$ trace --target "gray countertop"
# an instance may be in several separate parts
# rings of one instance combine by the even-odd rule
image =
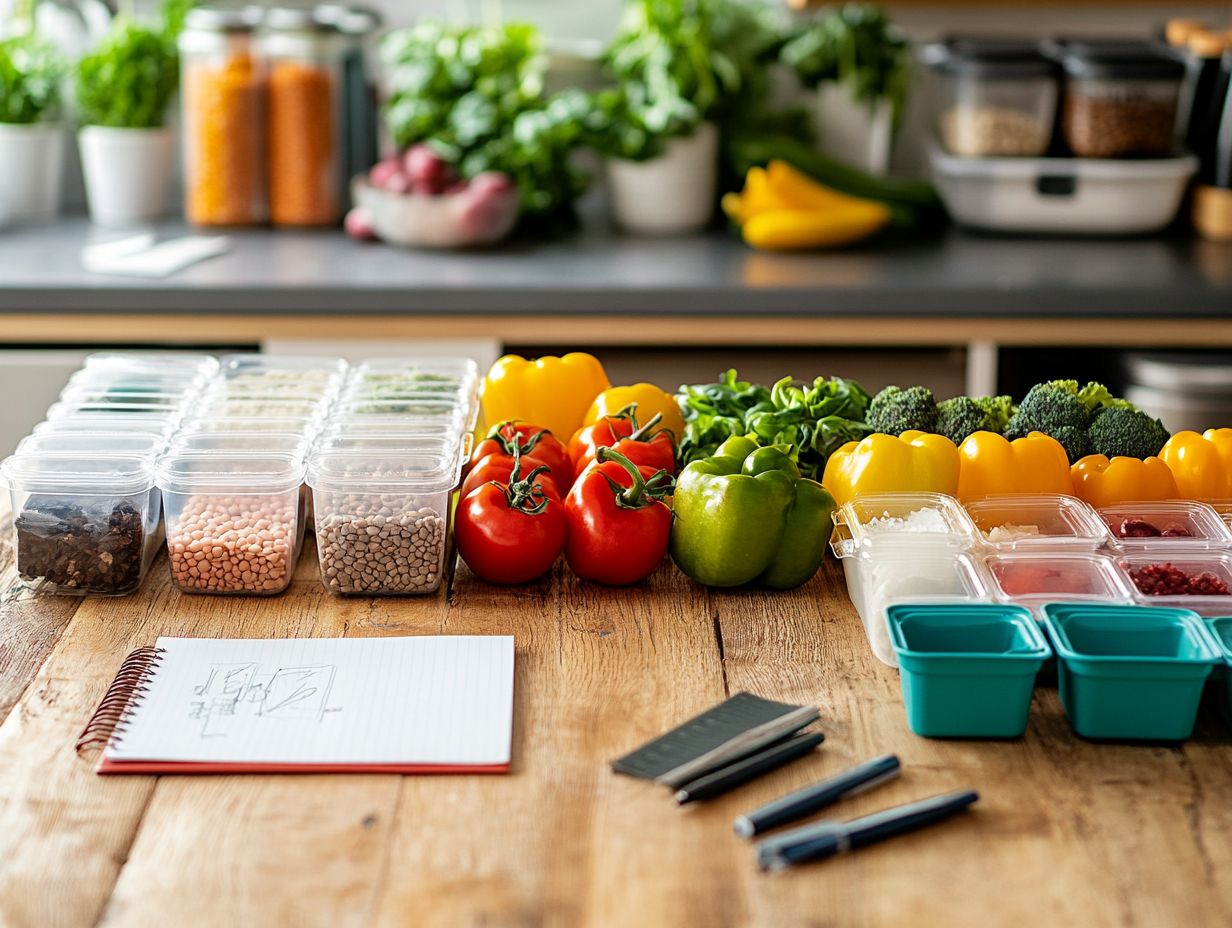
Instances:
[[[941,316],[981,315],[1135,317],[1170,315],[1210,318],[1232,314],[1232,246],[1175,239],[1059,240],[981,237],[951,230],[923,243],[888,243],[864,249],[812,255],[760,255],[723,232],[677,239],[621,237],[598,220],[557,241],[519,241],[485,253],[414,252],[350,241],[338,232],[233,231],[231,252],[161,281],[91,274],[80,268],[79,249],[98,234],[84,219],[66,219],[45,227],[13,229],[0,233],[0,312],[78,312],[497,313],[642,313],[696,315],[765,313],[810,315],[867,314]],[[182,225],[169,224],[158,229],[160,236],[185,234]]]

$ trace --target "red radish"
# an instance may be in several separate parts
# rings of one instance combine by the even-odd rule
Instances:
[[[368,175],[368,181],[373,186],[384,188],[392,176],[403,174],[401,158],[393,157],[380,160],[370,168]]]
[[[356,240],[365,241],[376,241],[377,239],[370,212],[366,208],[357,206],[351,209],[344,218],[344,228],[347,234]]]
[[[476,198],[486,198],[506,195],[514,190],[515,186],[511,178],[506,173],[492,171],[477,174],[470,182],[470,190]]]
[[[456,175],[451,165],[437,154],[430,146],[421,143],[411,146],[403,155],[402,162],[404,171],[414,184],[416,191],[434,194],[439,193],[455,179]]]

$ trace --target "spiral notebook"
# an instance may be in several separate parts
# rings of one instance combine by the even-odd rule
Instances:
[[[382,772],[405,773],[507,773],[511,754],[514,643],[511,636],[416,636],[348,639],[229,639],[159,638],[155,646],[130,653],[77,743],[79,753],[102,748],[98,773],[269,773]]]

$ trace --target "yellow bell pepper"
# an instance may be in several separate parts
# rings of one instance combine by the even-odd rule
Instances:
[[[821,482],[840,506],[859,494],[889,492],[933,492],[953,495],[959,476],[958,450],[952,442],[943,436],[910,430],[897,437],[884,434],[873,434],[858,442],[852,441],[843,445],[828,458]]]
[[[630,404],[636,404],[638,420],[642,424],[649,422],[655,414],[661,415],[660,427],[672,431],[678,442],[683,435],[684,421],[675,398],[654,384],[644,382],[626,386],[615,386],[605,390],[596,397],[584,417],[583,425],[589,425],[599,421],[602,417],[615,414]]]
[[[1128,501],[1177,499],[1179,495],[1177,484],[1168,466],[1156,456],[1143,459],[1119,456],[1112,458],[1097,454],[1084,456],[1071,467],[1074,495],[1096,508],[1100,508]]]
[[[583,423],[583,418],[596,396],[611,385],[599,360],[587,353],[570,353],[561,357],[547,356],[532,361],[515,355],[505,355],[494,363],[485,380],[482,397],[484,417],[489,426],[505,420],[516,419],[545,428],[566,442]]]
[[[969,436],[959,448],[960,465],[957,495],[963,501],[996,495],[1031,494],[1073,494],[1073,486],[1067,454],[1059,442],[1044,433],[1035,432],[1011,442],[998,434],[980,431]]]
[[[1170,469],[1182,498],[1201,500],[1220,500],[1232,498],[1232,428],[1208,429],[1202,435],[1192,431],[1181,431],[1172,436],[1157,455]]]

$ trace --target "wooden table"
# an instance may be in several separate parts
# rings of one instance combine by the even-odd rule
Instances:
[[[1038,690],[1027,737],[1005,742],[933,741],[915,737],[905,727],[896,673],[874,661],[833,564],[801,591],[774,594],[706,592],[666,566],[644,587],[617,593],[578,583],[564,572],[529,588],[490,588],[460,569],[448,593],[421,599],[338,599],[323,592],[309,547],[290,591],[275,599],[180,596],[160,560],[137,596],[77,600],[9,592],[0,608],[0,918],[2,926],[527,926],[919,926],[1054,925],[1223,926],[1232,922],[1232,755],[1226,723],[1206,704],[1194,739],[1183,747],[1095,745],[1073,736],[1052,690]],[[126,653],[162,634],[208,636],[375,636],[514,633],[517,650],[514,764],[511,776],[315,776],[99,777],[73,751],[74,738]],[[677,810],[663,788],[611,774],[610,759],[738,690],[820,706],[827,741],[818,754],[712,803]],[[835,809],[842,817],[965,786],[981,791],[975,812],[939,827],[831,862],[772,877],[756,872],[750,847],[730,831],[734,814],[861,760],[890,750],[902,756],[904,777]]]

